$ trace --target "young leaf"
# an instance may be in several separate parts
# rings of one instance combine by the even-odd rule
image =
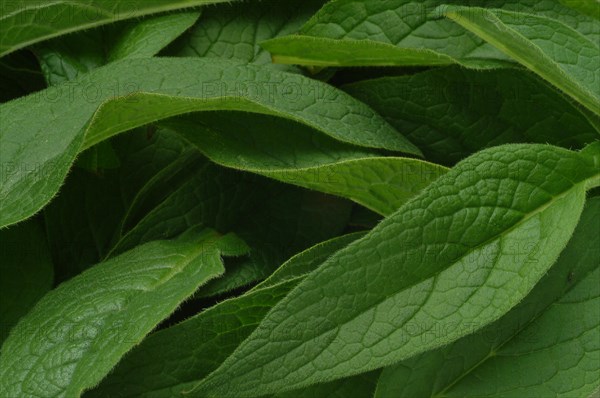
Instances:
[[[529,14],[479,8],[465,7],[443,6],[440,12],[447,17],[485,40],[558,88],[594,113],[600,114],[600,46],[562,22],[544,17]]]
[[[0,395],[5,397],[28,396],[48,397],[63,396],[79,396],[83,391],[96,385],[116,364],[122,356],[134,346],[162,320],[172,312],[202,284],[224,272],[220,257],[218,235],[209,231],[194,231],[173,241],[158,241],[147,244],[98,265],[65,283],[49,293],[21,320],[4,344],[0,358]]]
[[[358,238],[362,234],[353,234],[335,238],[317,245],[295,256],[282,265],[270,279],[245,295],[222,302],[197,315],[169,328],[161,330],[151,335],[129,353],[110,375],[95,389],[89,392],[89,397],[102,397],[118,395],[124,397],[149,396],[166,398],[175,396],[187,389],[219,366],[254,329],[271,307],[284,297],[304,276],[319,266],[323,261],[341,248]]]
[[[0,230],[0,315],[0,344],[5,340],[10,330],[21,317],[25,315],[44,294],[52,288],[53,278],[53,265],[43,229],[37,220],[33,219],[7,229]]]
[[[341,141],[367,147],[382,148],[416,154],[421,152],[369,108],[350,96],[326,84],[297,75],[254,66],[212,59],[160,59],[154,58],[119,61],[93,71],[71,82],[49,88],[37,94],[0,105],[0,116],[3,121],[3,128],[0,132],[0,156],[4,162],[17,165],[17,170],[2,181],[0,188],[0,226],[9,225],[30,216],[47,203],[57,191],[77,153],[116,134],[163,118],[201,110],[239,110],[273,115],[301,122]],[[37,172],[26,172],[35,165]]]
[[[421,355],[385,369],[378,382],[376,398],[470,397],[499,396],[505,397],[588,396],[599,387],[600,381],[596,376],[600,370],[600,314],[598,310],[600,291],[600,235],[597,230],[600,217],[600,197],[588,201],[573,236],[555,264],[534,289],[519,305],[493,324],[448,346]]]
[[[573,149],[579,149],[600,137],[600,131],[592,121],[596,116],[589,117],[568,99],[528,72],[515,69],[503,69],[488,71],[470,71],[453,66],[425,71],[417,74],[367,80],[343,86],[344,90],[372,107],[420,148],[428,160],[441,164],[452,165],[473,153],[487,147],[510,143],[548,143]]]
[[[321,134],[317,131],[306,126],[270,116],[235,113],[211,112],[163,122],[163,124],[189,140],[212,161],[223,166],[258,174],[289,183],[350,199],[372,210],[384,215],[390,214],[418,192],[447,171],[444,167],[416,159],[392,157],[382,157],[375,152],[341,143]]]
[[[574,230],[582,210],[587,189],[600,184],[600,146],[593,145],[578,153],[550,146],[530,144],[499,146],[482,151],[463,161],[359,240],[333,255],[274,307],[253,333],[219,368],[193,389],[192,396],[257,396],[302,387],[375,369],[452,342],[470,332],[452,325],[473,324],[476,330],[496,320],[507,312],[527,294],[555,261]],[[443,334],[430,333],[434,327],[449,331]]]
[[[50,2],[43,0],[16,0],[3,2],[0,8],[0,57],[10,53],[18,49],[47,39],[121,20],[136,18],[146,15],[214,3],[224,2],[225,0],[120,0],[97,0],[92,2],[85,0],[61,0]]]

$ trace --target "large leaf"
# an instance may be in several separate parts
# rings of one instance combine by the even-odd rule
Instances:
[[[341,141],[368,147],[382,148],[419,154],[418,150],[369,108],[348,95],[326,84],[297,75],[249,65],[211,59],[135,59],[117,62],[95,70],[71,82],[49,88],[35,95],[16,100],[0,106],[3,128],[0,132],[0,156],[4,162],[20,165],[27,171],[35,167],[34,172],[15,172],[3,180],[0,189],[0,226],[9,225],[30,216],[46,204],[57,191],[77,153],[118,133],[167,117],[198,110],[241,110],[278,116],[301,122]]]
[[[167,11],[214,3],[224,2],[224,0],[96,0],[61,0],[49,2],[44,0],[16,0],[3,2],[0,8],[0,57],[26,46],[57,36],[102,25],[121,20],[136,18],[146,15]]]
[[[94,386],[112,369],[122,356],[134,346],[163,319],[176,309],[178,305],[202,284],[224,271],[220,258],[219,237],[211,231],[194,231],[173,241],[157,241],[144,245],[113,259],[100,264],[65,283],[46,295],[19,323],[4,344],[0,358],[0,395],[7,397],[26,396],[51,397],[73,397]]]
[[[323,242],[297,255],[282,265],[274,275],[250,293],[220,303],[197,315],[179,324],[152,334],[130,353],[102,383],[97,389],[90,391],[89,396],[98,397],[118,395],[124,397],[172,397],[188,388],[218,367],[225,358],[251,333],[271,307],[284,297],[304,276],[316,268],[328,257],[361,236],[361,234],[352,234]]]
[[[472,331],[451,327],[458,324],[471,324],[475,330],[496,320],[507,312],[526,295],[553,264],[571,236],[583,207],[587,189],[600,184],[600,145],[593,145],[578,153],[550,146],[532,144],[499,146],[482,151],[463,161],[359,240],[333,255],[274,307],[253,333],[224,363],[193,390],[194,396],[255,396],[292,389],[372,370],[452,342]],[[447,331],[440,334],[432,332],[433,328]]]
[[[308,65],[342,66],[363,65],[391,66],[396,65],[444,65],[456,63],[475,68],[486,68],[505,65],[510,59],[470,33],[439,18],[439,13],[434,11],[436,6],[446,3],[495,7],[533,13],[558,19],[593,39],[598,40],[598,21],[581,15],[553,0],[502,0],[452,1],[428,0],[424,1],[404,0],[338,0],[327,3],[301,30],[300,34],[277,38],[266,42],[262,45],[273,54],[274,61],[284,63],[296,63]]]
[[[600,49],[598,44],[561,22],[553,19],[530,14],[466,7],[443,7],[441,12],[447,17],[474,33],[554,85],[591,111],[600,115]]]
[[[600,198],[593,198],[588,202],[572,238],[556,263],[524,301],[500,319],[477,333],[466,337],[448,346],[419,356],[384,370],[378,384],[376,398],[394,397],[418,398],[438,396],[451,397],[503,397],[588,396],[600,386],[600,380],[597,376],[600,371],[600,280],[600,235],[597,230],[600,217]]]
[[[8,229],[0,230],[0,320],[0,344],[5,340],[10,330],[21,317],[25,315],[44,294],[51,289],[53,281],[53,265],[43,229],[39,224],[38,220],[33,219]]]
[[[289,183],[350,199],[384,215],[390,214],[430,183],[448,170],[444,167],[416,159],[392,157],[382,157],[376,152],[340,143],[306,126],[270,116],[234,113],[211,112],[164,122],[167,126],[185,137],[214,162],[227,167],[255,173]]]
[[[505,69],[479,72],[453,67],[434,69],[411,75],[379,78],[346,85],[343,89],[372,107],[421,149],[429,161],[451,165],[473,153],[486,147],[510,143],[548,143],[578,150],[599,137],[600,131],[594,125],[594,116],[590,118],[569,100],[528,72],[512,69]]]

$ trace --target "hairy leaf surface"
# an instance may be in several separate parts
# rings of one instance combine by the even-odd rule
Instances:
[[[597,376],[600,371],[600,290],[600,235],[597,230],[600,217],[600,197],[588,201],[573,236],[556,263],[527,297],[516,307],[499,320],[478,332],[441,349],[429,352],[384,370],[378,382],[376,398],[404,397],[408,398],[439,397],[499,397],[588,396],[599,387],[600,381]]]
[[[0,396],[73,397],[94,386],[112,369],[122,356],[134,346],[162,320],[173,311],[202,284],[224,272],[220,257],[218,235],[209,231],[195,231],[172,241],[158,241],[147,244],[98,265],[65,283],[49,293],[21,320],[3,346],[0,358]]]
[[[233,113],[212,112],[164,122],[168,127],[186,138],[215,163],[235,169],[255,173],[289,183],[350,199],[372,210],[384,215],[390,214],[417,193],[448,170],[444,167],[416,159],[392,157],[383,157],[374,151],[355,147],[338,142],[306,126],[270,116]]]
[[[297,255],[282,265],[272,277],[245,295],[222,302],[199,314],[179,324],[151,335],[128,355],[98,388],[88,394],[92,397],[100,397],[118,395],[125,397],[141,396],[148,397],[171,397],[187,389],[219,366],[224,359],[251,333],[271,307],[284,297],[304,276],[316,268],[328,257],[363,234],[352,234],[335,238],[317,245]],[[157,362],[148,358],[160,358]]]
[[[44,40],[73,32],[122,20],[136,18],[146,15],[173,10],[182,9],[207,4],[223,2],[224,0],[121,0],[114,1],[108,0],[59,0],[55,1],[37,0],[18,0],[3,2],[0,8],[0,57],[19,49]]]
[[[121,132],[167,117],[199,110],[241,110],[287,118],[306,124],[341,141],[368,147],[382,148],[416,154],[421,152],[368,107],[346,94],[326,84],[297,75],[254,66],[219,60],[193,59],[135,59],[121,61],[93,71],[75,80],[0,106],[3,128],[0,132],[0,157],[5,161],[17,165],[18,171],[3,179],[0,189],[0,225],[9,225],[30,216],[47,203],[56,192],[78,152]],[[35,163],[37,172],[27,172]]]
[[[510,58],[488,45],[484,41],[440,18],[440,12],[436,7],[449,2],[437,0],[418,1],[408,0],[340,0],[327,3],[302,29],[300,34],[277,38],[266,42],[262,45],[272,53],[275,62],[331,66],[375,65],[379,66],[410,65],[446,65],[456,63],[475,68],[486,68],[502,66],[510,62]],[[452,1],[451,4],[500,8],[542,15],[562,21],[593,40],[598,40],[600,31],[598,21],[580,14],[552,0],[505,0],[479,1]]]
[[[369,105],[383,116],[422,150],[428,160],[441,164],[452,165],[473,153],[486,147],[510,143],[548,143],[573,149],[580,149],[600,137],[596,116],[589,116],[561,94],[527,72],[511,68],[507,69],[478,72],[454,67],[434,69],[415,74],[367,80],[343,86],[344,90]]]
[[[444,15],[488,42],[529,69],[536,73],[594,113],[600,114],[600,49],[598,42],[594,42],[562,22],[548,18],[530,14],[466,7],[441,7]]]
[[[369,234],[338,252],[307,277],[268,314],[257,329],[220,367],[193,390],[193,395],[224,396],[257,396],[335,379],[378,368],[454,341],[470,332],[448,326],[468,323],[480,328],[504,315],[528,293],[555,261],[574,230],[583,207],[586,189],[600,183],[600,148],[595,144],[578,154],[549,145],[501,145],[478,153],[460,163],[372,230]],[[430,333],[434,327],[449,331],[443,334]]]

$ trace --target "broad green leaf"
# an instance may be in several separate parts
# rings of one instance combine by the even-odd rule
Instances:
[[[452,165],[473,153],[486,147],[510,143],[547,143],[574,149],[579,149],[598,138],[600,133],[592,120],[599,119],[595,116],[587,118],[584,112],[569,100],[528,72],[514,69],[505,69],[481,72],[452,67],[429,70],[411,75],[388,77],[363,81],[343,86],[344,90],[372,107],[420,148],[428,160],[441,164]]]
[[[4,344],[0,358],[0,396],[73,397],[94,386],[112,369],[123,355],[142,340],[158,323],[172,312],[203,283],[223,272],[217,234],[209,231],[193,231],[173,241],[158,241],[147,244],[96,266],[63,284],[43,297],[29,314],[21,320]]]
[[[573,233],[584,204],[587,189],[600,184],[600,145],[593,145],[578,153],[546,145],[524,144],[499,146],[482,151],[463,161],[382,222],[363,238],[336,253],[307,277],[271,310],[251,336],[214,372],[190,392],[191,396],[227,397],[258,396],[302,387],[376,369],[452,342],[473,331],[451,326],[459,324],[472,324],[476,330],[498,319],[524,298],[555,261]],[[448,331],[440,334],[432,333],[433,328]]]
[[[350,96],[326,84],[297,75],[260,67],[213,59],[160,59],[156,58],[119,61],[95,70],[71,82],[49,88],[37,94],[0,105],[0,116],[4,122],[0,135],[0,156],[4,162],[14,164],[27,171],[36,166],[34,172],[17,171],[3,180],[0,189],[0,226],[9,225],[30,216],[47,203],[57,191],[77,153],[116,134],[163,118],[201,110],[238,110],[268,114],[301,122],[341,141],[358,145],[420,154],[419,150],[410,143],[369,108]]]
[[[19,49],[41,41],[73,32],[128,19],[138,18],[145,15],[209,4],[223,2],[224,0],[91,0],[59,0],[49,2],[45,0],[16,0],[3,2],[0,8],[0,57]]]
[[[219,366],[224,359],[251,333],[271,307],[284,297],[304,276],[316,268],[328,257],[360,236],[356,234],[335,238],[317,245],[295,256],[281,266],[275,274],[258,288],[242,296],[224,301],[191,318],[169,328],[161,330],[151,335],[129,353],[110,375],[97,388],[85,396],[94,397],[118,396],[125,397],[172,397],[187,389]]]
[[[286,2],[278,0],[264,0],[260,2],[239,2],[228,4],[223,4],[205,9],[199,21],[192,29],[173,44],[165,53],[166,55],[196,57],[211,57],[237,59],[247,62],[265,65],[272,65],[269,53],[260,47],[259,43],[265,40],[290,34],[296,33],[301,27],[323,4],[325,0],[307,0],[300,2],[292,7]],[[274,64],[275,67],[290,70],[295,69]]]
[[[309,65],[340,66],[370,65],[377,66],[412,65],[446,65],[456,63],[475,68],[488,68],[506,65],[510,59],[470,33],[439,18],[439,13],[433,11],[445,2],[438,0],[415,1],[411,0],[338,0],[327,3],[301,30],[300,34],[278,38],[264,42],[263,47],[272,53],[275,62]],[[581,15],[553,0],[518,0],[468,1],[451,1],[458,5],[495,7],[541,15],[560,20],[592,39],[598,40],[600,31],[598,21]]]
[[[0,231],[0,345],[6,338],[10,330],[21,317],[25,315],[44,294],[52,288],[53,280],[53,265],[43,229],[35,218],[26,222]]]
[[[384,215],[391,214],[409,199],[448,170],[444,167],[412,158],[382,157],[375,152],[340,143],[306,126],[270,116],[234,113],[211,112],[163,122],[165,126],[180,134],[194,144],[212,161],[223,166],[258,174],[284,182],[350,199],[372,210]]]
[[[130,23],[122,31],[119,39],[111,49],[108,58],[108,62],[113,62],[120,59],[139,58],[148,58],[155,55],[193,25],[201,14],[197,12],[189,13],[181,13],[156,17],[137,23]]]
[[[600,50],[599,45],[560,21],[535,15],[497,10],[488,10],[482,8],[443,6],[440,12],[448,18],[477,35],[543,78],[561,90],[591,111],[600,114]]]
[[[600,316],[599,305],[600,235],[597,230],[600,217],[600,197],[588,201],[572,238],[556,263],[526,298],[519,305],[493,324],[448,346],[421,355],[385,369],[382,374],[377,387],[376,398],[473,397],[544,397],[549,396],[570,397],[575,396],[588,397],[600,384],[597,376],[600,371]]]

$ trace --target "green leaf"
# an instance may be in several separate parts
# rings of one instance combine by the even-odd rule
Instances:
[[[124,397],[150,396],[155,398],[162,397],[172,397],[187,389],[219,366],[224,359],[251,333],[271,307],[284,297],[304,276],[316,268],[328,257],[341,248],[358,238],[359,233],[335,238],[317,245],[297,255],[282,265],[269,280],[245,295],[224,301],[191,318],[169,328],[161,330],[151,335],[129,353],[110,375],[96,389],[89,392],[89,397],[102,397],[118,395]]]
[[[172,241],[157,241],[144,245],[113,259],[100,264],[67,282],[45,296],[26,317],[21,320],[3,346],[0,358],[0,396],[73,397],[96,385],[116,364],[123,355],[133,347],[163,319],[202,284],[223,272],[217,235],[209,231],[195,231]]]
[[[155,55],[193,25],[201,14],[197,12],[189,13],[181,13],[156,17],[137,23],[131,23],[121,32],[121,36],[111,49],[108,58],[108,62],[113,62],[120,59],[141,58],[148,58]]]
[[[471,71],[454,66],[424,71],[416,74],[367,80],[343,86],[345,91],[369,105],[418,146],[429,160],[441,164],[452,165],[482,148],[509,143],[548,143],[569,148],[579,149],[598,138],[600,131],[592,122],[597,116],[589,117],[569,100],[528,72],[515,69],[507,69],[487,71]]]
[[[474,68],[486,68],[503,66],[511,62],[510,58],[488,45],[482,40],[462,29],[438,18],[439,14],[433,11],[445,2],[438,0],[417,1],[413,0],[338,0],[327,3],[302,29],[299,35],[291,35],[263,42],[263,47],[272,53],[275,62],[308,65],[333,66],[345,66],[370,65],[375,66],[446,65],[455,63]],[[460,5],[495,7],[541,15],[560,20],[594,40],[599,38],[598,21],[581,15],[553,0],[490,0],[466,1],[451,2]]]
[[[585,201],[586,189],[600,182],[600,147],[596,145],[578,153],[551,146],[531,144],[499,146],[482,151],[463,161],[359,240],[333,255],[274,307],[253,333],[224,363],[193,390],[191,396],[257,396],[306,386],[376,369],[452,342],[473,331],[450,327],[459,324],[475,324],[478,329],[498,319],[524,298],[555,261],[569,239],[577,223]],[[448,332],[441,334],[430,333],[434,327]]]
[[[321,398],[325,397],[330,398],[367,398],[373,396],[377,383],[380,371],[378,370],[372,372],[360,374],[356,376],[342,379],[327,383],[316,384],[301,390],[295,390],[274,395],[275,398]]]
[[[376,152],[343,144],[330,138],[307,126],[268,116],[236,113],[211,112],[163,122],[164,125],[186,138],[215,163],[231,168],[255,173],[289,183],[350,199],[384,215],[390,214],[417,193],[448,170],[443,167],[416,159],[392,157],[383,157]]]
[[[561,3],[576,10],[580,12],[588,15],[596,19],[600,19],[600,1],[596,0],[560,0]]]
[[[376,398],[395,397],[417,398],[430,397],[503,397],[588,396],[599,387],[600,381],[596,376],[600,370],[600,317],[599,306],[600,235],[597,230],[600,217],[600,197],[588,201],[572,238],[556,263],[526,298],[519,305],[493,324],[448,346],[421,355],[385,369],[380,377],[377,389]],[[515,377],[515,371],[519,371],[519,377]]]
[[[173,44],[165,53],[166,55],[193,57],[211,57],[237,59],[247,62],[264,65],[271,65],[280,69],[289,70],[295,69],[271,64],[270,54],[260,47],[259,43],[265,40],[298,32],[301,27],[323,4],[324,0],[305,0],[291,8],[288,3],[277,0],[264,0],[259,3],[255,2],[238,2],[230,4],[224,4],[205,9],[199,21],[192,29]]]
[[[159,59],[155,58],[119,61],[93,71],[71,82],[49,88],[37,94],[0,105],[0,116],[3,121],[3,128],[0,132],[0,156],[4,162],[20,166],[18,170],[4,179],[0,188],[0,226],[9,225],[32,215],[48,202],[57,191],[77,153],[116,134],[163,118],[201,110],[239,110],[273,115],[301,122],[341,141],[367,147],[382,148],[416,154],[421,152],[368,107],[346,94],[328,85],[301,76],[258,67],[211,59]],[[44,145],[35,145],[42,135]],[[25,172],[35,167],[35,172]]]
[[[25,315],[44,294],[52,288],[53,280],[53,265],[43,229],[39,224],[38,220],[32,219],[27,222],[0,231],[0,320],[0,345],[6,338],[10,330],[21,317]]]
[[[122,20],[136,18],[146,15],[214,3],[224,2],[224,0],[119,0],[96,0],[92,2],[88,0],[61,0],[50,2],[43,0],[16,0],[1,3],[0,12],[0,57],[10,53],[20,48],[54,37]]]
[[[540,76],[558,88],[594,113],[600,114],[600,47],[594,42],[560,21],[535,15],[497,10],[487,10],[482,8],[443,6],[440,12],[448,18],[477,35]]]

